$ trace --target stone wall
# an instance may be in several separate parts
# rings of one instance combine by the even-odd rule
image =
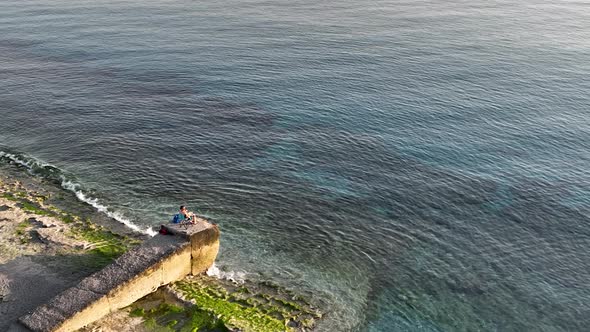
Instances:
[[[112,264],[84,279],[77,285],[63,292],[45,304],[19,319],[20,327],[14,326],[15,330],[24,328],[38,332],[54,331],[58,332],[73,331],[101,318],[109,313],[127,306],[164,285],[181,279],[190,274],[204,273],[214,263],[219,247],[219,228],[202,220],[198,224],[186,226],[167,225],[168,235],[157,235],[118,258]]]

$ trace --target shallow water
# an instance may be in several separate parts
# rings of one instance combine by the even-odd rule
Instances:
[[[225,271],[245,272],[248,278],[273,281],[309,293],[330,312],[320,329],[333,331],[544,330],[583,330],[589,322],[590,226],[590,5],[583,2],[433,1],[314,2],[310,1],[112,1],[106,2],[34,1],[1,1],[0,7],[0,150],[53,165],[83,196],[142,229],[166,221],[182,203],[219,223],[224,233],[218,265]]]

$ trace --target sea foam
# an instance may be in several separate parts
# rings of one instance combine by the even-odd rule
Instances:
[[[0,151],[0,159],[5,158],[16,164],[25,168],[31,175],[38,176],[45,176],[49,174],[55,175],[49,178],[55,181],[59,177],[61,187],[74,193],[79,200],[90,205],[100,212],[117,221],[131,229],[138,232],[153,236],[158,233],[150,227],[143,229],[124,216],[121,212],[109,210],[108,206],[103,204],[96,198],[91,197],[81,190],[80,184],[70,180],[56,167],[48,163],[43,162],[31,157],[26,157],[18,154]]]
[[[217,267],[215,263],[206,271],[206,275],[220,279],[230,280],[230,281],[238,283],[243,283],[245,282],[246,274],[245,272],[235,271],[223,271]]]

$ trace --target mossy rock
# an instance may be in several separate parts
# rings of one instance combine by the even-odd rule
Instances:
[[[179,305],[168,303],[161,299],[157,301],[157,305],[153,307],[153,299],[161,296],[156,292],[134,303],[129,309],[129,315],[133,317],[144,317],[143,326],[151,331],[182,331],[191,332],[195,331],[204,332],[225,332],[229,331],[221,320],[211,313],[200,309],[194,306],[187,307]]]
[[[249,285],[237,285],[227,281],[204,276],[199,276],[185,279],[174,284],[171,288],[185,299],[194,303],[199,308],[210,312],[223,320],[228,328],[246,332],[251,331],[299,331],[308,330],[314,327],[321,314],[308,303],[296,297],[294,293],[276,285],[250,283]]]
[[[4,198],[11,201],[15,201],[15,202],[19,201],[19,199],[15,197],[15,196],[10,193],[6,193],[8,192],[2,194],[3,199]]]

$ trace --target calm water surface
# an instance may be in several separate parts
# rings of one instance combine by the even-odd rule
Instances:
[[[217,265],[226,272],[244,272],[249,279],[273,281],[311,296],[328,313],[319,331],[542,331],[587,330],[590,317],[590,4],[583,1],[359,1],[263,0],[175,1],[73,1],[5,0],[0,2],[0,149],[54,165],[85,194],[123,219],[145,228],[166,221],[182,203],[219,223],[223,231],[222,248]]]

